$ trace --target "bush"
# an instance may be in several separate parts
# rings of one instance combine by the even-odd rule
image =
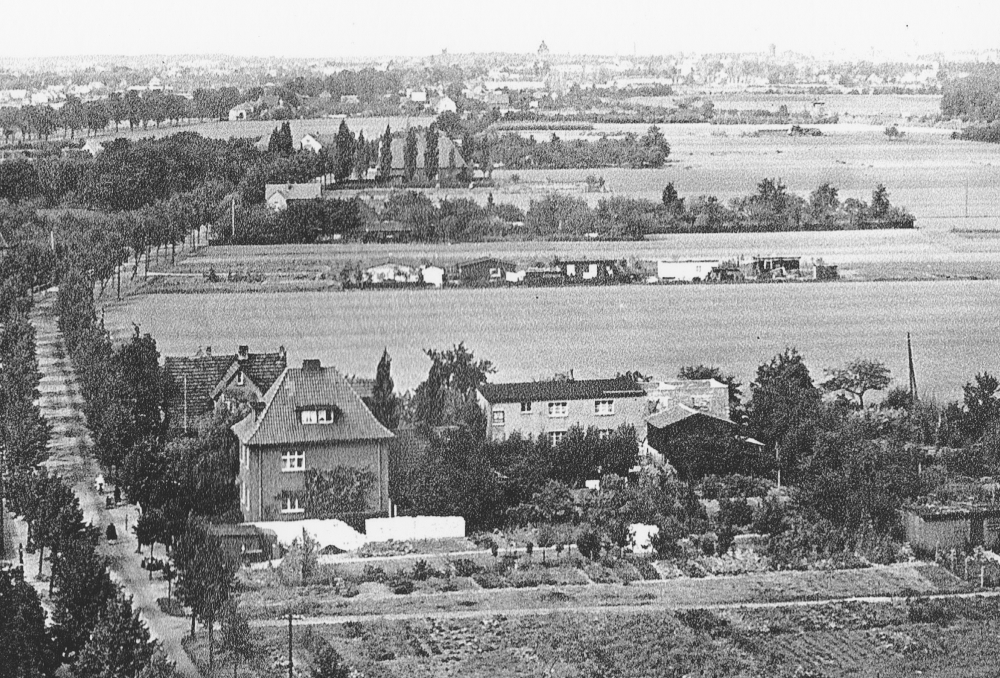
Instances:
[[[393,592],[394,594],[401,595],[409,595],[414,591],[415,586],[412,580],[401,577],[397,577],[387,583],[389,587]]]
[[[510,585],[516,588],[523,588],[536,587],[544,585],[554,585],[556,582],[553,576],[543,569],[530,568],[530,569],[517,571],[512,573],[508,578]]]
[[[595,560],[599,557],[601,549],[601,540],[597,532],[592,529],[586,529],[580,536],[577,542],[577,546],[579,553],[589,560]]]
[[[504,588],[507,584],[506,579],[496,572],[482,571],[473,575],[472,579],[483,588],[490,589]]]
[[[701,609],[693,609],[689,610],[681,610],[676,613],[677,619],[693,630],[700,633],[706,633],[714,638],[727,637],[731,632],[731,626],[729,622],[709,610]]]
[[[449,561],[449,567],[455,576],[464,577],[471,577],[478,573],[483,571],[484,568],[479,565],[471,559],[464,558]]]
[[[672,559],[679,558],[683,551],[678,542],[684,536],[682,527],[675,517],[670,516],[663,520],[658,527],[658,532],[651,537],[650,542],[651,546],[659,557],[665,559],[669,558]]]
[[[638,572],[643,580],[659,580],[661,577],[659,572],[650,560],[641,559],[636,561],[634,564]]]
[[[363,582],[383,583],[387,581],[388,577],[384,569],[379,566],[377,566],[366,564],[363,569],[361,580]]]
[[[180,617],[185,617],[186,615],[184,607],[177,599],[161,597],[162,598],[157,598],[157,603],[161,611],[169,616]]]
[[[956,614],[953,608],[948,605],[948,601],[923,598],[916,598],[908,601],[907,619],[913,623],[931,623],[946,627],[955,620]]]

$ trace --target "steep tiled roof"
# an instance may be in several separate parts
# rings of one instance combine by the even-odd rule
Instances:
[[[493,384],[482,384],[478,390],[489,403],[527,402],[570,400],[583,400],[605,398],[644,398],[646,394],[644,390],[630,379],[614,379],[574,380]]]
[[[729,420],[712,414],[709,412],[701,410],[681,404],[674,404],[667,408],[653,414],[646,418],[646,424],[660,429],[665,428],[690,417],[698,415],[702,416],[732,425],[735,429],[736,424]]]
[[[166,400],[168,408],[183,406],[184,396],[185,376],[187,380],[187,392],[188,404],[194,413],[207,409],[216,392],[216,388],[240,361],[237,354],[227,355],[204,355],[192,357],[167,356],[164,360],[164,374],[166,378]],[[243,363],[243,369],[248,378],[261,389],[266,391],[286,368],[286,358],[283,352],[276,353],[249,353]]]
[[[264,407],[260,414],[252,413],[231,428],[243,443],[249,445],[271,445],[341,441],[392,439],[394,435],[377,421],[345,378],[332,368],[315,367],[311,368],[288,368],[263,397]],[[303,409],[332,407],[339,413],[334,422],[325,424],[301,424],[299,412]]]

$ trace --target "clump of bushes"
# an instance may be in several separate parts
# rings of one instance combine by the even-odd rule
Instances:
[[[956,619],[956,611],[944,600],[938,600],[921,597],[907,601],[907,619],[913,623],[931,623],[943,626],[951,624]]]

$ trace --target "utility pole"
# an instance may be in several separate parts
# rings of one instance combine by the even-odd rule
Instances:
[[[236,231],[235,208],[235,197],[233,197],[231,204],[231,237],[235,240]]]
[[[293,678],[292,637],[292,612],[289,610],[288,617],[288,678]]]
[[[910,334],[908,331],[907,336],[908,366],[909,374],[909,383],[911,402],[915,404],[918,400],[917,384],[915,374]]]

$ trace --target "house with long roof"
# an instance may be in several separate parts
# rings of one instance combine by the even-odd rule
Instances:
[[[563,440],[571,427],[578,426],[584,429],[595,428],[603,435],[609,435],[623,425],[632,425],[639,433],[648,410],[646,391],[636,382],[627,378],[581,380],[569,379],[530,382],[483,384],[477,388],[477,400],[487,417],[487,436],[492,439],[503,439],[515,432],[535,437],[546,436],[553,445]]]
[[[351,384],[334,368],[322,366],[320,360],[304,360],[301,368],[287,368],[248,415],[231,428],[239,441],[239,463],[238,482],[241,509],[247,521],[288,520],[331,516],[318,514],[320,505],[339,514],[388,515],[390,510],[389,485],[389,445],[394,435],[375,418]],[[318,478],[350,483],[350,487],[323,488]],[[361,505],[345,505],[345,496],[362,491]]]
[[[316,181],[311,183],[265,184],[265,202],[269,208],[275,211],[281,211],[287,208],[290,202],[296,200],[308,200],[322,198],[322,185]]]
[[[200,350],[193,356],[168,356],[164,358],[163,374],[165,379],[164,392],[164,408],[169,426],[187,428],[193,426],[196,419],[219,409],[237,411],[240,406],[258,401],[287,367],[285,350],[282,346],[277,352],[251,353],[248,345],[240,345],[235,354],[213,354],[211,346]]]

